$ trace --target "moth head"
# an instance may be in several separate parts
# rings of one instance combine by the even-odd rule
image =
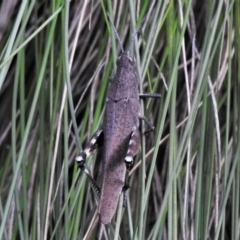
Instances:
[[[130,56],[129,53],[130,52],[122,52],[119,56],[117,60],[118,61],[120,62],[121,61],[124,59],[126,61],[127,61],[132,65],[136,64],[135,63],[135,59]]]
[[[123,68],[131,70],[133,68],[135,69],[136,68],[136,64],[135,59],[134,59],[130,56],[128,52],[122,52],[119,56],[117,60],[117,66],[119,67],[123,67]]]

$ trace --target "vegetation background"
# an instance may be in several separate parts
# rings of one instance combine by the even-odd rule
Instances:
[[[0,209],[0,239],[90,239],[95,235],[91,225],[95,215],[97,203],[85,175],[78,169],[74,159],[101,123],[104,110],[105,98],[110,76],[114,74],[119,47],[107,17],[107,12],[112,18],[126,49],[131,35],[148,11],[152,11],[135,41],[131,55],[135,57],[141,78],[140,91],[161,93],[161,100],[152,99],[141,102],[144,113],[156,127],[155,132],[142,136],[141,153],[135,158],[135,167],[132,172],[128,203],[124,210],[120,204],[110,230],[109,239],[130,239],[239,239],[240,203],[240,63],[240,0],[234,0],[184,0],[154,1],[131,1],[69,1],[57,0],[49,1],[3,0],[1,4],[0,17]],[[87,162],[97,182],[101,183],[101,150],[100,153],[89,158]],[[146,129],[143,122],[140,130]]]

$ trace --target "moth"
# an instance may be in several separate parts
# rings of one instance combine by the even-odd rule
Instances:
[[[143,94],[139,94],[139,87],[140,79],[136,63],[129,53],[131,47],[138,32],[145,21],[146,16],[140,25],[134,32],[127,51],[124,50],[123,45],[111,18],[109,18],[120,47],[121,52],[117,60],[117,67],[116,74],[111,79],[109,88],[106,99],[106,108],[102,124],[92,137],[84,150],[76,157],[76,161],[80,169],[86,173],[93,187],[99,196],[98,208],[97,209],[99,215],[100,223],[106,225],[110,223],[115,213],[119,198],[123,191],[125,200],[126,196],[126,192],[129,187],[129,172],[133,165],[133,159],[139,150],[141,142],[141,137],[139,129],[140,124],[140,120],[144,120],[149,126],[152,131],[154,129],[153,125],[148,121],[146,117],[142,115],[140,105],[140,97],[160,97],[160,95],[147,93]],[[97,186],[92,177],[90,172],[86,166],[86,158],[90,156],[93,152],[101,146],[103,147],[102,172],[102,182],[101,189]]]

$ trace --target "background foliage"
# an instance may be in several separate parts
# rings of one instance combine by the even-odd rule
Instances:
[[[126,49],[131,35],[148,11],[152,9],[142,29],[131,53],[136,59],[141,78],[140,92],[161,92],[161,99],[141,102],[144,113],[156,126],[155,132],[142,136],[141,152],[136,158],[131,177],[131,186],[126,210],[119,203],[119,210],[112,224],[109,239],[130,239],[239,239],[240,143],[240,111],[240,0],[166,1],[145,1],[65,1],[61,0],[47,1],[5,1],[1,2],[0,19],[0,164],[0,239],[91,239],[95,233],[91,224],[94,219],[97,204],[84,174],[77,169],[74,159],[101,123],[109,77],[114,74],[119,47],[107,17],[107,12],[112,18]],[[97,182],[101,183],[101,152],[88,159],[88,164]],[[142,123],[141,130],[146,128]]]

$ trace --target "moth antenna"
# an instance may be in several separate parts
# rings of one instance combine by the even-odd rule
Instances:
[[[122,52],[123,54],[124,50],[123,45],[121,41],[118,33],[115,26],[114,25],[114,24],[109,14],[107,13],[109,19],[113,29],[116,37],[120,46]]]
[[[140,24],[132,35],[132,37],[127,51],[129,52],[133,44],[135,38],[142,27],[146,20],[148,15],[150,14],[148,13],[147,13]]]

